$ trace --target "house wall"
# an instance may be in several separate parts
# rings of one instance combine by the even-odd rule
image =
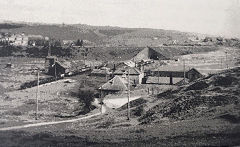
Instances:
[[[48,73],[49,73],[51,69],[55,63],[55,59],[53,58],[46,58],[45,61],[45,72]]]
[[[102,98],[103,97],[104,97],[109,94],[115,94],[121,92],[121,91],[107,90],[102,90]],[[101,90],[99,90],[100,91],[101,93]]]
[[[164,77],[170,77],[171,73],[172,75],[172,77],[180,77],[178,78],[183,77],[184,77],[184,72],[182,71],[152,71],[150,72],[151,76],[154,76],[159,77],[157,76]]]
[[[63,67],[56,62],[55,67],[56,65],[56,74],[58,75],[65,74],[67,72],[66,68]]]
[[[170,75],[174,78],[183,78],[184,76],[184,72],[182,71],[158,71],[160,72],[156,71],[150,71],[152,72],[148,73],[148,75],[158,77],[158,76],[161,77],[170,77]],[[191,70],[185,73],[185,77],[189,79],[191,81],[195,80],[202,77],[202,75],[198,72],[194,70]]]
[[[144,76],[144,74],[139,74],[141,75],[130,75],[130,83],[133,84],[141,84],[142,83],[142,79]],[[119,76],[126,80],[127,82],[128,80],[128,76],[126,75],[117,75]]]
[[[139,76],[139,84],[142,84],[142,81],[144,77],[144,73],[141,73]]]
[[[187,73],[187,78],[188,78],[190,82],[202,77],[202,75],[197,72],[191,71]]]

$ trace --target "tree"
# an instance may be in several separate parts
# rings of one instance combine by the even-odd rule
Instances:
[[[83,40],[78,39],[76,43],[76,46],[83,46]]]
[[[91,111],[92,109],[92,103],[94,100],[94,91],[93,91],[89,89],[80,88],[78,93],[78,97],[80,102],[84,103],[84,113],[87,113]]]

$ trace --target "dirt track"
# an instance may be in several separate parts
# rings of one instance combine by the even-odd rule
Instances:
[[[4,128],[0,128],[0,131],[14,130],[19,129],[27,128],[31,127],[35,127],[49,125],[59,124],[66,123],[74,122],[79,121],[85,119],[92,118],[92,117],[100,115],[105,113],[106,111],[106,109],[104,105],[102,108],[102,114],[101,112],[97,113],[87,116],[79,118],[67,120],[60,121],[46,122],[31,124],[24,125],[18,126],[8,127]]]

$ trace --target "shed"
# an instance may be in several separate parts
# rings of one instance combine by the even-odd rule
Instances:
[[[123,68],[125,67],[117,69],[114,73],[115,76],[120,76],[125,79],[127,80],[128,72],[129,69],[130,73],[129,71],[130,80],[131,84],[141,84],[142,82],[142,78],[144,77],[144,73],[137,69],[138,68],[132,67],[134,68],[128,67]]]

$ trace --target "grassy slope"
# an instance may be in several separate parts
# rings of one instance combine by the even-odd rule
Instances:
[[[170,90],[160,94],[158,96],[159,99],[169,99],[169,102],[162,104],[163,103],[158,104],[152,108],[140,119],[142,123],[149,123],[156,122],[160,119],[165,117],[169,118],[173,120],[180,120],[197,118],[202,117],[212,117],[210,118],[220,117],[229,118],[229,121],[233,121],[240,122],[240,104],[239,106],[240,99],[240,95],[239,91],[240,85],[239,81],[240,79],[240,68],[233,68],[235,69],[228,70],[218,74],[212,75],[194,82],[187,85],[174,90]]]
[[[24,32],[27,34],[38,34],[51,37],[62,40],[67,39],[72,39],[76,40],[79,39],[83,39],[88,40],[97,44],[109,44],[112,46],[124,45],[131,46],[144,46],[151,45],[156,46],[161,44],[164,42],[168,42],[172,40],[177,40],[182,41],[187,40],[189,35],[186,33],[174,31],[155,29],[134,28],[134,29],[114,27],[105,26],[101,27],[99,26],[77,25],[67,25],[63,26],[59,25],[47,25],[40,24],[36,25],[26,25],[22,27],[18,27],[4,31],[9,31],[13,33],[20,33]]]
[[[2,145],[7,146],[21,145],[26,146],[45,146],[49,145],[56,146],[77,146],[81,145],[100,146],[145,146],[143,145],[153,146],[232,146],[240,144],[240,133],[239,116],[240,112],[239,103],[239,88],[240,68],[235,68],[221,73],[206,77],[181,88],[159,94],[155,104],[140,120],[144,124],[135,126],[130,126],[134,118],[130,122],[126,121],[126,115],[121,114],[125,106],[119,110],[115,110],[107,114],[79,122],[66,124],[62,124],[50,126],[44,126],[36,128],[29,128],[24,131],[0,132],[0,138]],[[166,99],[165,104],[160,100]],[[125,120],[119,118],[124,116]],[[169,119],[161,119],[164,117]],[[117,123],[121,125],[116,126]]]

